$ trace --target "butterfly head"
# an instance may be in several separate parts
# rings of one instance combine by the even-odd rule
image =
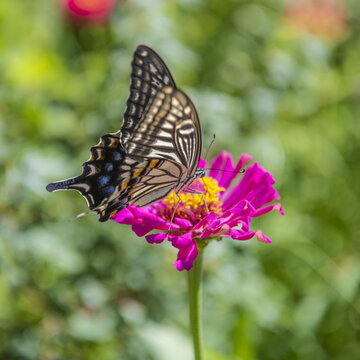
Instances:
[[[199,168],[195,171],[195,172],[193,176],[195,177],[193,178],[200,178],[205,177],[205,169]]]

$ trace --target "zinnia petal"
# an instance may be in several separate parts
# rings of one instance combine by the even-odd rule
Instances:
[[[111,219],[116,221],[118,223],[122,224],[126,224],[130,225],[133,224],[135,218],[133,212],[131,212],[130,207],[130,206],[120,211],[111,217]]]
[[[256,230],[255,232],[251,231],[244,232],[240,230],[235,229],[231,229],[229,233],[232,238],[236,240],[248,240],[250,239],[254,236],[256,236],[258,241],[263,242],[270,243],[272,242],[271,239],[264,235],[262,231],[260,230]]]
[[[152,244],[155,243],[160,243],[164,241],[166,237],[167,233],[158,233],[156,234],[152,234],[145,236],[145,238],[148,242]]]
[[[273,210],[277,210],[279,214],[284,215],[286,215],[285,214],[282,208],[281,203],[276,203],[259,209],[252,213],[251,217],[257,217],[265,214],[272,211]]]
[[[227,174],[229,175],[224,180],[222,185],[221,186],[226,188],[227,189],[229,188],[234,179],[240,175],[240,172],[248,162],[252,160],[252,156],[251,156],[247,154],[241,154],[241,156],[240,156],[237,164],[233,172],[228,172]],[[228,169],[231,170],[232,170],[232,169]]]
[[[198,250],[196,241],[194,239],[186,248],[179,250],[177,257],[177,259],[174,264],[173,264],[176,269],[180,271],[183,270],[189,270],[193,267],[193,263],[196,258],[198,254]]]
[[[188,232],[183,235],[177,235],[169,234],[169,241],[171,241],[172,245],[175,247],[179,249],[183,249],[188,247],[191,242],[193,241],[192,236],[192,232]]]
[[[211,164],[209,175],[211,177],[217,180],[219,185],[219,187],[224,187],[224,184],[228,182],[227,179],[232,175],[227,171],[233,171],[234,167],[231,154],[230,154],[225,151],[221,151],[221,153],[215,158]],[[222,171],[217,169],[227,170],[226,171]]]
[[[258,166],[257,162],[247,169],[240,183],[233,188],[227,196],[223,204],[223,209],[226,210],[234,206],[235,204],[244,199],[249,200],[255,208],[257,208],[279,197],[272,185],[274,182],[272,175],[263,168]]]
[[[202,158],[200,158],[198,166],[198,168],[203,169],[205,169],[207,164],[206,160]]]

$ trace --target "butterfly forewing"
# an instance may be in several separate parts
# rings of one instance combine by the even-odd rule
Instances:
[[[160,57],[153,50],[146,46],[140,44],[135,51],[132,62],[132,69],[130,79],[130,93],[127,102],[122,125],[120,138],[123,145],[125,145],[132,133],[134,129],[138,124],[151,97],[154,96],[157,90],[167,85],[176,88],[176,86],[170,72],[165,64]]]
[[[187,176],[192,176],[197,167],[200,156],[201,140],[201,132],[198,117],[195,109],[190,99],[180,90],[169,87],[164,87],[157,92],[150,102],[142,119],[134,130],[128,141],[127,146],[128,155],[137,158],[157,158],[170,160],[184,165],[187,170]]]
[[[190,99],[182,92],[180,99],[185,102],[186,100],[186,104],[183,108],[183,121],[179,121],[176,123],[174,140],[176,148],[181,157],[182,161],[181,162],[188,168],[188,176],[192,176],[196,171],[199,161],[201,153],[201,128],[196,110]]]

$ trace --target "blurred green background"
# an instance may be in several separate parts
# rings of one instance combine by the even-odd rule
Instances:
[[[131,55],[139,43],[153,47],[167,63],[178,86],[187,92],[197,107],[202,124],[204,150],[215,132],[217,138],[209,157],[213,157],[223,148],[236,158],[242,153],[249,153],[274,175],[286,216],[271,213],[253,223],[253,229],[260,228],[274,241],[271,245],[254,241],[238,242],[227,239],[209,246],[205,255],[203,310],[206,360],[360,359],[360,244],[360,121],[360,2],[327,0],[295,1],[265,0],[248,1],[198,0],[165,1],[119,0],[108,22],[84,26],[67,19],[56,0],[0,1],[0,359],[28,359],[175,360],[192,358],[186,297],[186,273],[173,269],[176,252],[169,244],[149,245],[144,238],[137,238],[128,227],[111,222],[99,223],[93,214],[71,222],[75,215],[87,210],[85,200],[75,192],[46,193],[45,187],[48,182],[76,175],[101,135],[120,129],[128,91]]]

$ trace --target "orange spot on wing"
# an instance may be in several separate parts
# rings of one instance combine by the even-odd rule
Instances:
[[[142,173],[144,169],[142,168],[140,169],[139,169],[135,171],[134,170],[133,177],[134,178],[135,178],[139,177],[141,173]]]
[[[121,190],[123,190],[128,186],[129,180],[125,180],[121,185]]]
[[[149,165],[148,167],[153,168],[158,164],[159,160],[152,160]]]
[[[110,139],[110,145],[109,143],[108,147],[115,148],[117,147],[117,141],[115,139],[111,138]]]
[[[103,160],[103,151],[102,153],[101,149],[96,149],[97,155],[97,159],[95,160]]]

